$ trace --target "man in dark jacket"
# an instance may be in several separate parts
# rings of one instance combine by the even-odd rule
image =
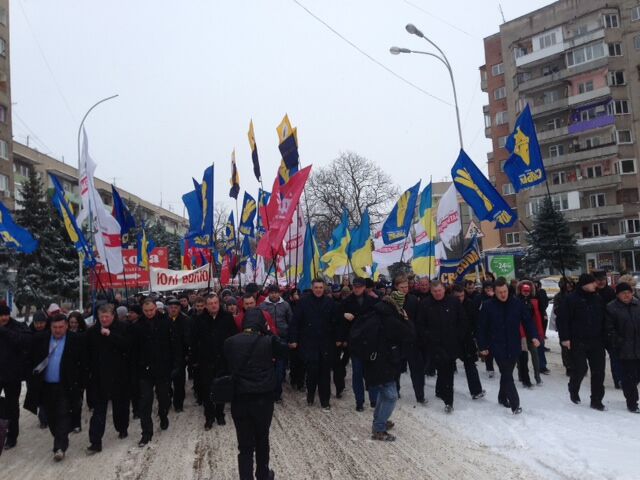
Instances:
[[[234,398],[231,404],[231,412],[236,430],[238,445],[238,464],[240,480],[257,478],[259,480],[274,479],[274,473],[269,468],[269,431],[274,409],[273,393],[276,381],[276,375],[273,365],[273,359],[285,359],[288,353],[288,347],[285,341],[269,333],[264,316],[257,308],[246,311],[243,322],[243,332],[226,339],[224,343],[224,355],[234,378],[235,388]],[[253,469],[253,461],[254,451],[256,463],[255,478]]]
[[[143,317],[133,325],[133,352],[135,356],[135,367],[139,384],[140,397],[138,405],[142,431],[142,436],[138,446],[142,447],[151,441],[153,434],[152,408],[154,388],[158,401],[158,409],[161,430],[166,430],[169,425],[168,412],[170,404],[169,390],[171,378],[177,376],[183,366],[182,361],[183,355],[180,344],[171,334],[171,326],[167,317],[159,312],[154,299],[148,298],[143,303]]]
[[[4,392],[5,404],[5,416],[0,418],[6,418],[9,422],[4,448],[9,449],[16,446],[19,430],[19,400],[21,389],[21,382],[27,370],[27,356],[32,334],[26,326],[10,317],[10,309],[5,305],[0,305],[0,394]]]
[[[394,425],[389,419],[395,407],[398,397],[396,381],[400,374],[402,358],[402,345],[415,335],[414,330],[403,307],[405,300],[405,294],[397,290],[392,293],[391,297],[385,297],[372,308],[376,316],[378,332],[378,352],[366,360],[364,367],[364,375],[368,386],[374,387],[379,391],[372,424],[372,439],[382,441],[395,441],[395,436],[387,433]]]
[[[608,285],[607,275],[605,271],[601,270],[593,272],[596,282],[598,295],[602,298],[605,307],[611,302],[616,299],[616,294],[614,289]],[[622,374],[620,365],[616,353],[609,345],[605,343],[605,348],[609,356],[610,364],[610,368],[614,385],[616,389],[620,389],[622,381]],[[605,370],[606,368],[606,359],[605,361]]]
[[[605,305],[597,290],[597,285],[594,276],[590,274],[581,274],[575,291],[564,298],[558,310],[558,331],[561,344],[568,348],[572,366],[569,386],[570,400],[576,404],[580,403],[579,389],[582,381],[588,370],[587,361],[591,372],[591,408],[601,411],[607,410],[602,402],[604,395],[605,357]]]
[[[496,362],[500,371],[500,388],[498,396],[499,403],[508,408],[515,414],[521,413],[520,401],[513,378],[513,372],[521,352],[520,326],[522,325],[536,347],[540,345],[537,332],[529,312],[521,301],[509,294],[509,287],[504,279],[500,278],[495,283],[495,296],[491,299],[482,303],[480,311],[477,338],[480,351],[483,356],[492,355]]]
[[[377,302],[376,299],[366,294],[366,284],[363,278],[355,277],[352,283],[353,287],[353,291],[342,303],[340,307],[344,321],[345,338],[349,338],[348,333],[353,322],[362,316],[372,311],[373,307]],[[363,359],[361,359],[351,353],[352,373],[352,386],[356,403],[356,411],[360,412],[364,410],[365,393],[364,374],[364,366]],[[376,404],[377,392],[375,387],[368,388],[368,390],[370,404],[373,408]]]
[[[220,299],[217,295],[211,294],[206,299],[206,307],[202,314],[196,318],[192,341],[194,362],[200,375],[199,385],[201,389],[200,396],[204,401],[205,424],[205,430],[210,430],[215,420],[220,425],[225,425],[224,403],[214,403],[210,394],[212,379],[229,374],[224,356],[223,347],[227,338],[237,334],[235,322],[232,315],[221,308]]]
[[[84,365],[84,347],[79,337],[68,331],[68,325],[66,317],[60,313],[51,318],[50,330],[44,331],[35,335],[33,339],[31,363],[33,370],[33,374],[25,400],[25,408],[34,413],[39,405],[44,405],[50,431],[54,438],[53,446],[54,460],[59,461],[63,460],[69,443],[68,436],[71,429],[71,405],[81,387],[82,369]]]
[[[108,402],[112,401],[114,427],[122,440],[128,436],[129,416],[129,373],[130,365],[128,361],[131,348],[131,342],[127,324],[115,320],[113,305],[106,304],[99,307],[98,312],[98,322],[88,330],[86,335],[87,355],[87,388],[93,401],[93,410],[89,430],[90,446],[86,449],[89,455],[102,451],[102,438],[104,434]]]
[[[339,320],[339,313],[333,300],[325,296],[325,284],[323,279],[315,279],[312,283],[312,293],[301,299],[295,309],[289,332],[290,348],[299,348],[306,367],[307,377],[307,403],[311,406],[314,402],[317,388],[322,408],[330,411],[330,397],[331,393],[330,378],[333,360],[336,348],[342,346],[344,339],[344,332],[340,330]]]
[[[172,399],[174,410],[182,413],[185,396],[186,375],[185,368],[189,361],[191,353],[190,343],[191,333],[190,335],[191,320],[184,310],[182,302],[188,298],[182,297],[180,301],[176,298],[171,298],[166,302],[168,317],[170,321],[171,329],[171,334],[175,343],[181,344],[182,356],[181,361],[183,366],[172,380],[170,386],[170,395]]]
[[[418,316],[418,322],[424,326],[428,350],[437,370],[436,393],[443,401],[445,405],[445,412],[450,414],[453,410],[453,390],[455,362],[461,354],[461,348],[465,324],[464,314],[459,301],[452,297],[446,296],[445,286],[439,280],[434,280],[431,284],[431,296],[421,300]]]
[[[475,308],[475,322],[477,327],[479,313],[482,303],[493,298],[495,294],[494,285],[494,280],[485,280],[482,284],[482,289],[479,295],[478,295],[472,300]],[[493,378],[495,374],[493,356],[490,351],[487,355],[482,358],[485,364],[486,373],[489,378]]]
[[[640,413],[638,405],[638,384],[640,380],[640,302],[633,296],[633,288],[627,283],[621,282],[616,287],[616,293],[617,299],[608,304],[606,308],[607,318],[606,324],[611,347],[619,359],[622,371],[622,387],[629,412]]]

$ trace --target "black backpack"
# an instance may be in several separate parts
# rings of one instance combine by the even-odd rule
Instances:
[[[369,312],[355,319],[350,329],[349,348],[352,355],[364,361],[375,361],[379,353],[380,347],[380,340],[382,333],[382,322],[376,312]]]

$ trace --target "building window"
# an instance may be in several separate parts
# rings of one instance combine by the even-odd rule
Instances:
[[[633,219],[625,219],[620,222],[620,233],[626,234],[627,233],[640,233],[640,219],[631,218]]]
[[[549,157],[556,157],[560,156],[564,154],[564,145],[560,144],[556,144],[558,145],[550,145],[548,149],[549,155]]]
[[[502,194],[506,196],[509,195],[514,195],[515,193],[515,191],[513,185],[510,183],[506,183],[502,185]]]
[[[618,160],[615,164],[615,173],[623,175],[628,174],[635,174],[636,170],[635,159],[624,159]]]
[[[24,177],[28,177],[29,175],[29,167],[23,164],[21,164],[14,162],[13,165],[13,172]]]
[[[9,191],[9,177],[3,174],[0,174],[0,191],[6,193],[10,192]]]
[[[585,140],[585,148],[588,149],[595,148],[599,146],[600,146],[601,141],[600,137],[590,137]]]
[[[560,92],[556,90],[551,90],[553,91],[548,91],[543,93],[543,103],[545,104],[549,104],[558,101],[560,98]]]
[[[605,14],[603,15],[604,25],[605,28],[618,28],[619,26],[619,19],[617,13],[611,13],[609,14]]]
[[[589,197],[590,207],[593,208],[604,207],[606,204],[606,197],[604,193],[597,193],[595,194],[591,194]]]
[[[617,139],[617,143],[620,144],[628,144],[633,143],[630,130],[618,130],[616,131]]]
[[[587,179],[588,178],[594,178],[601,177],[602,175],[602,166],[600,165],[594,165],[586,167],[585,171]]]
[[[505,109],[505,111],[501,111],[496,113],[495,120],[496,125],[499,125],[508,123],[508,113]]]
[[[502,160],[501,162],[500,160],[500,168],[501,172],[504,172],[504,167],[506,163],[506,160]]]
[[[592,236],[595,237],[604,236],[608,235],[608,228],[606,223],[604,222],[598,222],[600,223],[596,223],[592,224]]]
[[[491,126],[491,115],[487,113],[485,113],[484,116],[485,124],[485,128],[490,128]]]
[[[607,105],[608,115],[621,115],[630,113],[629,109],[628,100],[614,100]]]
[[[640,50],[640,35],[637,35],[633,37],[634,47],[636,50]]]
[[[556,36],[556,32],[551,32],[551,33],[544,35],[540,36],[539,39],[539,46],[540,50],[550,47],[556,44],[557,42]]]
[[[624,71],[612,71],[608,73],[609,86],[625,85],[625,80]]]
[[[639,195],[638,188],[628,188],[624,189],[616,191],[616,203],[618,204],[633,203],[637,203],[639,200]]]
[[[506,89],[505,85],[494,90],[494,99],[497,100],[501,99],[506,97]]]
[[[516,59],[528,54],[528,52],[526,48],[522,47],[515,47],[514,50],[514,58]]]
[[[553,130],[560,128],[561,128],[561,119],[559,118],[555,118],[548,120],[545,124],[544,131]]]
[[[594,89],[594,87],[593,80],[589,80],[589,81],[581,83],[578,86],[578,90],[579,94],[581,94],[595,90]]]
[[[597,43],[595,44],[588,45],[576,49],[567,53],[567,65],[571,67],[586,63],[606,56],[605,55],[604,43]]]
[[[5,27],[7,24],[7,19],[8,19],[7,15],[7,11],[5,7],[0,7],[0,24],[4,25]]]
[[[609,56],[613,57],[618,56],[622,56],[622,46],[620,42],[613,42],[615,43],[610,43],[608,44]]]
[[[636,6],[631,9],[631,17],[632,21],[636,21],[640,20],[640,6]]]
[[[554,172],[552,175],[552,184],[554,185],[558,185],[566,183],[566,173],[562,171],[560,172]]]
[[[560,194],[551,195],[551,199],[555,210],[562,211],[569,210],[569,198],[567,193]],[[538,214],[542,205],[544,201],[545,197],[539,197],[530,201],[528,205],[529,212],[529,216],[536,215]]]
[[[8,114],[7,107],[3,105],[0,105],[0,122],[3,123],[7,123],[7,118]]]
[[[493,77],[500,75],[504,73],[504,67],[503,63],[498,63],[500,64],[493,65],[492,68],[492,76],[495,76]]]
[[[0,38],[0,56],[6,56],[6,42],[4,38]]]
[[[498,146],[499,148],[503,148],[505,147],[508,136],[501,136],[499,137],[498,138]]]
[[[8,143],[4,140],[0,140],[0,159],[7,160],[9,160],[9,148]]]
[[[507,246],[508,245],[515,245],[520,244],[520,233],[518,232],[509,232],[511,233],[506,233],[505,238]]]

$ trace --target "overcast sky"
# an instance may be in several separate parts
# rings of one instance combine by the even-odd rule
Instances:
[[[488,103],[486,94],[480,91],[479,66],[484,63],[483,38],[498,31],[501,18],[498,1],[354,0],[211,0],[170,2],[162,0],[11,0],[11,70],[14,138],[23,143],[29,134],[31,146],[76,165],[76,136],[79,123],[86,110],[99,99],[117,93],[120,97],[96,108],[86,123],[92,155],[98,165],[97,176],[150,200],[183,214],[181,195],[192,188],[191,176],[200,179],[205,166],[216,162],[216,201],[229,202],[230,154],[235,147],[242,188],[255,196],[259,185],[253,176],[246,132],[253,117],[265,187],[270,189],[279,161],[276,127],[286,112],[297,128],[302,164],[326,165],[342,151],[352,150],[380,164],[403,190],[414,184],[418,178],[440,180],[447,176],[459,150],[450,80],[444,66],[427,56],[389,54],[390,45],[428,50],[428,43],[405,32],[405,24],[414,23],[446,52],[453,67],[457,85],[466,151],[485,172],[490,143],[484,136],[482,105]],[[547,0],[503,1],[502,6],[507,21],[552,2]],[[370,56],[434,97],[430,96],[400,80],[355,49],[304,10],[299,2]]]

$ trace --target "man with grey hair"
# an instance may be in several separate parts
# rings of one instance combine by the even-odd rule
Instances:
[[[121,322],[126,322],[127,320],[128,312],[128,308],[125,306],[121,305],[116,308],[116,312],[117,320]]]

